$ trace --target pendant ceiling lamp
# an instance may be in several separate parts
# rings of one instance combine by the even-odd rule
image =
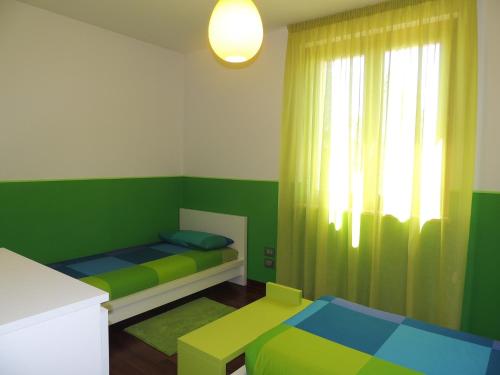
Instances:
[[[212,13],[209,24],[209,38],[210,44],[217,56],[226,61],[232,63],[239,63],[247,61],[256,55],[261,46],[263,38],[263,27],[259,12],[252,0],[219,0]]]

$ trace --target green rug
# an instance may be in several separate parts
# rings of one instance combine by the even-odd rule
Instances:
[[[219,318],[235,310],[234,308],[203,297],[183,305],[152,318],[126,328],[125,331],[150,345],[160,351],[168,355],[174,355],[177,351],[177,338],[178,338]]]

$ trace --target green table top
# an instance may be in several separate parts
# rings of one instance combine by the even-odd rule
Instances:
[[[243,352],[247,345],[261,335],[289,318],[302,310],[312,302],[303,298],[298,306],[280,302],[267,296],[242,308],[180,338],[179,340],[209,355],[214,358],[224,362],[231,360]]]

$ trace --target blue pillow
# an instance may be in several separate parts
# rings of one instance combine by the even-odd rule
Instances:
[[[205,232],[185,230],[167,233],[160,233],[160,238],[169,243],[187,247],[193,247],[204,250],[221,249],[235,242],[231,239],[223,236]]]

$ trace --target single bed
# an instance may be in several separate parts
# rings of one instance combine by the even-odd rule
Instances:
[[[117,250],[82,258],[74,259],[48,265],[52,268],[108,292],[111,300],[103,305],[109,310],[109,324],[115,323],[225,281],[229,281],[246,286],[246,256],[247,222],[245,217],[186,209],[180,209],[180,229],[210,232],[231,238],[234,242],[230,247],[212,250],[199,250],[163,242]]]
[[[246,359],[246,373],[250,375],[306,374],[311,375],[355,375],[427,374],[432,375],[489,375],[500,374],[500,342],[470,334],[444,328],[394,314],[384,312],[349,302],[340,298],[324,297],[316,301],[290,319],[269,331],[250,344],[245,353]],[[236,374],[245,374],[244,369],[240,369]]]

